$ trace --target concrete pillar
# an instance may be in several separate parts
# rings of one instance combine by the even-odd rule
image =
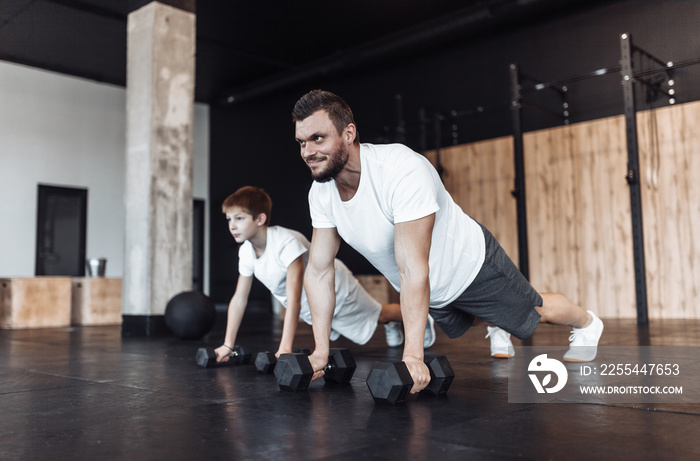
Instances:
[[[153,1],[128,15],[127,85],[126,182],[125,193],[126,221],[122,313],[123,319],[122,336],[147,336],[165,331],[163,315],[168,300],[177,293],[192,289],[192,222],[193,192],[192,141],[195,71],[195,17],[194,13]]]

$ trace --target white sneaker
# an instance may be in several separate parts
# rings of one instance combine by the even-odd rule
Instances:
[[[597,345],[604,328],[602,321],[590,310],[588,312],[592,317],[592,322],[586,327],[573,329],[569,338],[570,342],[570,347],[563,357],[564,361],[573,362],[585,362],[592,361],[597,356]]]
[[[515,354],[514,348],[510,338],[510,334],[498,327],[487,326],[488,334],[487,332],[486,338],[490,338],[490,342],[491,356],[497,358],[509,358],[514,356]]]
[[[434,319],[428,314],[428,320],[426,326],[424,337],[424,349],[430,348],[435,342],[436,338],[436,334],[434,326]]]
[[[404,334],[402,330],[402,324],[398,322],[389,322],[384,325],[386,336],[386,341],[388,346],[393,348],[398,347],[403,344],[404,340]]]

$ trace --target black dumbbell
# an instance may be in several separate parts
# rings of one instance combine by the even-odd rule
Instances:
[[[387,362],[376,362],[367,378],[367,384],[372,396],[377,403],[387,403],[393,405],[405,402],[414,383],[404,362],[391,363]],[[424,360],[430,371],[431,381],[422,392],[437,395],[445,394],[449,388],[454,378],[454,372],[445,355],[425,353]]]
[[[199,366],[203,368],[209,368],[221,366],[227,366],[235,364],[245,364],[250,362],[251,354],[247,349],[241,346],[235,346],[229,355],[229,360],[225,362],[217,362],[215,350],[211,348],[199,348],[196,354],[196,361]]]
[[[261,373],[265,374],[269,374],[273,372],[277,359],[274,352],[269,351],[262,351],[257,354],[254,362],[256,370]],[[309,349],[305,348],[301,348],[293,350],[294,353],[302,353],[308,356],[312,353]]]
[[[313,375],[313,369],[307,355],[300,353],[294,353],[290,354],[282,354],[274,368],[274,373],[279,386],[283,390],[298,391],[307,389]],[[352,355],[349,349],[337,348],[331,348],[329,355],[328,363],[324,369],[324,380],[329,383],[345,384],[350,381],[356,368],[356,364]]]

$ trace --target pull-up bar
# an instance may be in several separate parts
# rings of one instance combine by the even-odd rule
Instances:
[[[665,62],[646,51],[633,45],[630,34],[624,32],[620,37],[621,66],[604,68],[573,77],[549,82],[543,82],[523,74],[519,70],[517,64],[510,64],[511,84],[511,108],[514,146],[515,180],[514,195],[516,199],[518,216],[518,236],[521,271],[527,278],[529,274],[527,244],[527,215],[526,211],[523,136],[521,118],[522,107],[526,105],[564,119],[564,123],[568,123],[569,107],[566,101],[568,85],[585,80],[619,72],[622,80],[628,159],[626,178],[630,188],[630,196],[635,274],[635,286],[638,324],[643,325],[648,324],[645,259],[639,166],[634,83],[638,82],[651,87],[669,97],[669,104],[675,104],[674,70],[680,68],[700,63],[700,58],[676,63]],[[561,114],[555,111],[540,107],[524,100],[525,94],[549,89],[555,91],[563,97],[563,110]],[[632,58],[634,53],[639,53],[662,67],[635,71]],[[664,90],[660,88],[661,81],[643,78],[665,73],[665,80],[670,89]],[[525,84],[526,80],[533,83]]]

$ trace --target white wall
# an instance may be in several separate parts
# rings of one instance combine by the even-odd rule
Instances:
[[[34,276],[38,184],[88,188],[87,239],[86,256],[91,257],[107,257],[107,277],[123,277],[124,219],[125,88],[99,83],[0,61],[0,277]],[[209,111],[207,105],[196,104],[194,130],[194,195],[208,203]],[[208,260],[208,237],[205,241],[205,287],[209,287]],[[209,229],[207,215],[205,237]]]

